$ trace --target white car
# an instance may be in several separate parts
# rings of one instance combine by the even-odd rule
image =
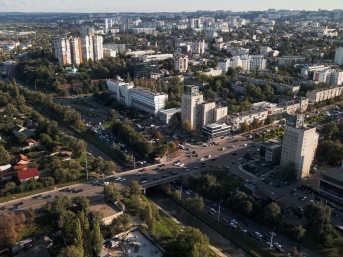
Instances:
[[[119,181],[123,178],[120,177],[117,177],[116,176],[115,181]]]
[[[273,245],[278,248],[282,248],[281,244],[280,244],[277,242],[273,242]]]
[[[225,147],[223,147],[222,146],[221,151],[224,151],[225,149]]]
[[[120,182],[121,180],[122,182],[127,180],[125,179],[127,178],[121,178]]]
[[[241,232],[246,233],[248,232],[247,229],[246,229],[242,227],[241,230]]]
[[[182,167],[186,164],[181,163],[179,166]]]
[[[231,222],[229,225],[235,228],[238,226],[236,224]]]

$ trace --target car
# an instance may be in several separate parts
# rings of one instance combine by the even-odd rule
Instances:
[[[186,164],[182,163],[178,166],[181,167],[182,167]]]
[[[93,181],[92,184],[93,186],[97,186],[99,183],[99,181],[97,180]]]
[[[163,177],[161,178],[167,178],[169,176],[165,174],[161,176]]]
[[[138,172],[134,174],[136,175],[134,176],[137,176],[142,175],[140,174],[142,173]]]
[[[215,208],[210,208],[211,211],[215,213],[217,213],[217,210],[213,209]]]
[[[121,179],[121,177],[117,177],[116,176],[115,181],[120,181]]]
[[[231,222],[232,223],[229,223],[230,226],[236,228],[237,228],[237,225],[236,224]]]
[[[222,222],[227,223],[229,223],[229,220],[228,219],[224,217],[223,219],[222,217]]]
[[[140,182],[142,183],[140,184],[144,184],[148,182],[148,179],[146,178],[141,178]]]
[[[48,195],[47,195],[42,198],[47,199],[53,198],[52,197],[52,195],[50,194]]]
[[[260,238],[264,237],[262,235],[262,234],[257,231],[254,232],[255,237]]]
[[[153,180],[155,180],[155,181],[159,179],[158,177],[154,177]]]
[[[3,206],[4,207],[0,207],[0,210],[3,211],[7,209],[7,208]]]
[[[231,154],[234,156],[238,154],[235,152]]]
[[[199,161],[204,161],[206,159],[203,157],[199,159],[201,160]]]
[[[104,187],[105,186],[109,185],[109,182],[107,181],[105,182],[103,182]]]
[[[273,245],[278,248],[282,248],[281,244],[280,244],[277,242],[273,242]]]
[[[241,232],[246,233],[249,231],[243,227],[239,230],[241,230]]]
[[[209,214],[212,216],[216,215],[215,214],[213,211],[209,210],[208,213]]]
[[[225,149],[225,147],[223,147],[219,150],[224,151]]]

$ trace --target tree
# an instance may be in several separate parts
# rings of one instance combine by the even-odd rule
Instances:
[[[112,236],[127,230],[132,226],[133,222],[132,216],[125,213],[124,213],[117,218],[112,220],[112,222],[109,226],[109,229]]]
[[[119,117],[119,115],[118,111],[114,110],[116,109],[111,109],[108,115],[108,121],[113,121],[118,119]]]
[[[148,230],[150,235],[154,235],[155,233],[156,226],[155,223],[155,217],[153,216],[152,207],[150,203],[147,204],[146,215],[146,223],[148,227]]]
[[[277,219],[280,215],[281,211],[280,207],[274,202],[272,202],[265,207],[263,212],[264,218],[266,222],[270,222],[275,223]]]
[[[30,223],[32,224],[34,222],[36,214],[35,216],[35,211],[31,206],[27,211],[26,215],[24,216],[26,216],[26,220]]]
[[[244,121],[241,125],[241,130],[242,132],[246,132],[250,130],[250,129],[249,125],[245,122]]]
[[[140,195],[142,191],[142,187],[139,185],[137,181],[132,181],[130,185],[130,191],[131,195]]]
[[[27,137],[24,133],[20,133],[17,138],[19,144],[20,142],[20,144],[24,143],[27,138]]]
[[[115,172],[116,166],[116,164],[112,161],[106,161],[104,164],[103,172],[107,175],[111,175]]]
[[[247,200],[244,200],[240,202],[239,207],[240,212],[245,215],[249,215],[252,212],[253,208],[253,203],[252,205],[251,201]]]
[[[6,212],[0,214],[0,248],[9,247],[14,245],[19,239],[24,228],[25,215],[21,214],[16,214],[13,212]]]
[[[82,257],[84,256],[83,249],[79,247],[72,245],[73,246],[69,246],[63,249],[62,250],[58,256],[59,257]]]
[[[0,145],[0,165],[4,165],[9,164],[10,160],[11,160],[10,156],[4,147],[5,146]]]
[[[265,125],[269,125],[269,124],[273,123],[273,119],[271,115],[268,115],[265,121]]]
[[[303,237],[305,236],[306,231],[305,227],[304,229],[301,225],[295,225],[290,228],[290,232],[295,239],[298,240]]]
[[[93,226],[93,230],[91,232],[91,236],[92,248],[95,255],[96,256],[100,256],[102,250],[103,244],[103,238],[100,229],[100,225],[97,223],[96,222]]]
[[[312,226],[318,228],[323,228],[325,224],[330,224],[331,218],[331,208],[325,203],[320,202],[318,203],[311,203],[306,205],[304,214],[308,221],[311,227]]]
[[[193,197],[195,198],[188,197],[185,202],[188,207],[197,211],[202,211],[204,208],[204,201],[202,197]]]
[[[177,200],[181,200],[182,197],[181,192],[180,190],[175,190],[173,193],[173,197],[177,199]]]
[[[200,257],[207,257],[211,256],[211,252],[209,248],[209,241],[207,237],[198,229],[191,227],[186,227],[183,232],[178,235],[176,239],[176,244],[175,246],[177,250],[178,255],[177,256]]]
[[[113,203],[120,200],[121,198],[121,197],[120,193],[115,184],[104,185],[104,196],[105,200]]]
[[[3,189],[5,195],[9,195],[10,194],[15,193],[15,190],[17,186],[16,186],[15,182],[11,181],[11,182],[6,183]]]

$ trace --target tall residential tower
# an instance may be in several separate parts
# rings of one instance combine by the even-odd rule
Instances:
[[[304,119],[303,115],[298,115],[297,119],[295,124],[286,124],[282,147],[281,158],[281,166],[284,166],[294,162],[297,173],[297,179],[301,179],[305,177],[309,176],[312,163],[313,162],[318,143],[319,136],[315,128],[306,127],[304,123]]]

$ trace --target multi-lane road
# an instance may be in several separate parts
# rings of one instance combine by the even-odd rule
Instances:
[[[161,168],[157,164],[120,173],[105,178],[105,181],[117,184],[119,188],[128,185],[133,181],[141,182],[142,178],[146,178],[147,182],[141,185],[147,187],[175,179],[176,179],[180,176],[186,176],[195,175],[205,170],[215,169],[220,165],[228,166],[232,159],[239,160],[244,154],[241,149],[246,147],[243,145],[247,143],[243,138],[239,137],[236,142],[230,142],[226,139],[221,140],[218,145],[212,145],[207,147],[199,146],[191,146],[189,147],[191,151],[195,151],[198,155],[198,157],[186,157],[186,149],[183,154],[170,162],[166,163]],[[26,197],[0,204],[0,209],[3,208],[10,209],[20,203],[19,210],[24,210],[30,207],[35,208],[39,208],[45,203],[55,197],[62,194],[77,195],[87,196],[91,201],[102,197],[103,190],[101,186],[94,185],[94,180],[87,182],[73,185],[73,186],[68,187],[72,189],[82,189],[82,192],[77,193],[61,191],[64,188],[59,188],[46,192],[40,196],[40,194]],[[204,161],[200,161],[201,157],[211,155],[211,158],[205,157]],[[201,167],[202,162],[208,163],[207,167]],[[176,161],[185,165],[174,166]],[[230,153],[237,150],[237,155],[233,156]],[[233,143],[236,148],[229,148]],[[225,146],[225,150],[220,150]],[[209,163],[214,167],[209,167]],[[215,161],[211,161],[211,159],[215,159]],[[103,182],[101,178],[99,182]]]
[[[270,193],[271,196],[279,195],[289,191],[290,187],[279,188],[275,188],[262,182],[260,178],[242,170],[240,163],[247,151],[257,154],[258,147],[253,147],[252,142],[247,140],[241,136],[229,140],[226,138],[218,141],[216,145],[202,146],[184,145],[190,150],[185,150],[184,153],[177,158],[163,165],[154,165],[136,169],[116,174],[112,176],[108,176],[104,180],[100,179],[99,182],[104,182],[114,183],[120,188],[130,184],[132,180],[140,182],[145,178],[147,182],[141,185],[146,188],[169,181],[178,179],[181,176],[198,176],[202,171],[224,169],[228,170],[245,180],[253,183],[258,187],[263,189]],[[48,201],[60,195],[85,196],[92,202],[100,201],[103,197],[103,187],[96,184],[94,180],[88,182],[72,185],[66,192],[66,188],[59,188],[46,192],[41,195],[34,195],[0,204],[0,210],[4,209],[8,210],[19,207],[18,211],[23,211],[29,208],[39,209]],[[233,214],[225,210],[221,212],[220,221],[224,218],[230,221],[235,218]],[[252,228],[244,227],[251,232],[258,231],[262,233],[268,233],[267,229],[257,225]],[[286,247],[294,246],[294,243],[284,238],[278,237],[279,243]],[[198,157],[186,157],[191,150],[197,153]],[[174,162],[185,164],[176,166]],[[75,191],[81,191],[76,194]]]

